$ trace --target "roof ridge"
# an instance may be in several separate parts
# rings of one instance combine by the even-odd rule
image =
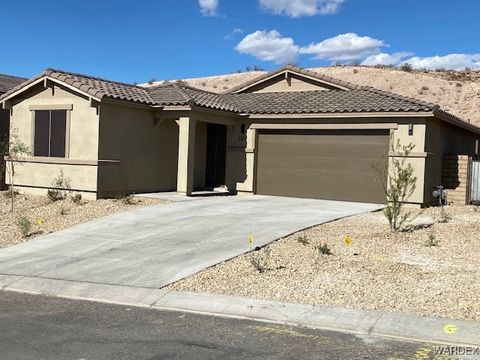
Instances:
[[[99,77],[87,75],[87,74],[66,71],[59,69],[52,68],[48,68],[43,72],[46,73],[51,72],[55,72],[67,75],[76,76],[77,76],[94,80],[102,81],[107,82],[114,84],[124,85],[127,86],[134,87],[139,89],[146,90],[145,88],[140,86],[129,83],[111,80]]]
[[[190,95],[185,92],[183,88],[179,84],[175,83],[171,83],[172,87],[179,92],[180,95],[187,101],[188,105],[195,105],[195,101]]]

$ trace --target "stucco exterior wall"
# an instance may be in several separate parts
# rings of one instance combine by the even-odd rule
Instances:
[[[303,91],[324,90],[329,90],[330,86],[326,85],[324,86],[317,81],[311,80],[307,78],[301,78],[296,75],[292,74],[287,78],[282,74],[282,75],[265,81],[259,84],[248,89],[246,92],[252,93],[273,92]]]
[[[429,155],[426,164],[426,171],[427,177],[425,183],[425,203],[435,203],[435,200],[431,194],[434,188],[438,185],[442,185],[442,173],[444,158],[445,155],[466,155],[471,157],[476,155],[476,140],[480,140],[480,135],[474,133],[456,126],[447,123],[438,119],[432,118],[427,121],[427,126],[425,150]]]
[[[83,192],[89,192],[91,197],[95,196],[97,182],[98,138],[98,117],[95,108],[90,106],[90,101],[86,98],[79,95],[62,86],[50,84],[51,87],[44,88],[42,83],[21,95],[22,98],[16,98],[12,105],[11,130],[17,129],[20,140],[33,149],[33,116],[30,106],[60,106],[71,105],[70,124],[67,137],[69,152],[66,158],[50,158],[30,157],[25,159],[17,169],[15,184],[21,187],[24,192],[28,193],[45,194],[46,190],[51,187],[54,179],[63,171],[65,178],[70,179],[71,189]],[[8,176],[6,182],[10,182]]]
[[[128,193],[163,191],[172,191],[176,189],[177,173],[178,133],[178,125],[172,120],[167,120],[160,122],[155,122],[152,110],[138,107],[107,103],[101,105],[98,155],[101,160],[113,162],[109,165],[101,166],[98,171],[98,183],[99,197],[122,195]]]

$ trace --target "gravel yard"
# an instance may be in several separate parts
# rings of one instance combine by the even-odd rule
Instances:
[[[20,194],[16,196],[15,203],[15,210],[12,214],[10,211],[10,199],[7,195],[7,192],[0,192],[0,248],[11,246],[23,242],[27,241],[39,235],[57,231],[82,223],[86,222],[121,211],[143,206],[158,205],[167,201],[156,199],[139,199],[135,198],[115,199],[105,199],[93,201],[87,201],[83,200],[78,205],[70,199],[55,202],[51,202],[46,196],[36,196]],[[29,223],[31,227],[26,235],[22,234],[21,227],[18,223],[22,221],[24,223]],[[27,229],[29,225],[24,225]]]
[[[387,221],[381,212],[365,214],[318,226],[279,240],[262,249],[243,255],[203,271],[169,286],[170,290],[209,292],[301,303],[344,306],[353,308],[404,312],[427,316],[436,316],[455,319],[480,320],[480,258],[478,250],[480,246],[480,208],[470,206],[466,207],[447,207],[446,212],[452,218],[441,224],[440,210],[434,208],[423,211],[415,221],[416,226],[408,231],[394,234],[390,233]],[[325,243],[330,248],[332,255],[322,255],[317,247]],[[350,235],[352,242],[344,241]]]

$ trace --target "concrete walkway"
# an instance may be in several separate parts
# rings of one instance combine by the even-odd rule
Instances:
[[[254,239],[254,246],[262,246],[277,239],[311,226],[344,217],[378,209],[377,205],[306,199],[260,196],[206,198],[195,201],[188,201],[138,209],[114,215],[35,239],[0,251],[0,275],[23,277],[24,282],[30,279],[52,279],[73,282],[158,289],[201,270],[246,252],[252,248],[247,239],[252,235]],[[19,282],[16,290],[22,290]]]

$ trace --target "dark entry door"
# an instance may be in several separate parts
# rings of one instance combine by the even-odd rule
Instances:
[[[205,185],[209,188],[213,188],[218,186],[225,185],[225,174],[226,152],[226,143],[227,129],[225,125],[208,124],[207,129],[207,143],[206,166],[206,178]]]

